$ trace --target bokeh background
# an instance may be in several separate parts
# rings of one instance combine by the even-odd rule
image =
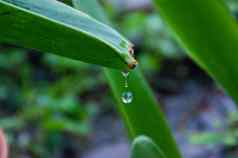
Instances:
[[[0,127],[6,132],[11,151],[10,158],[103,158],[107,157],[114,158],[129,158],[129,144],[126,133],[121,120],[115,108],[115,101],[100,67],[79,62],[53,55],[20,48],[10,45],[0,45]],[[100,2],[117,30],[123,34],[135,44],[135,53],[143,72],[169,121],[170,127],[185,158],[238,158],[238,113],[233,102],[216,83],[187,56],[182,48],[177,44],[172,35],[158,15],[150,0],[101,0]],[[238,0],[225,0],[232,14],[238,18]]]

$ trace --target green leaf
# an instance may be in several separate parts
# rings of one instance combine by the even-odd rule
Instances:
[[[0,128],[5,129],[14,129],[12,128],[17,129],[22,128],[25,124],[23,120],[19,118],[15,117],[7,117],[3,118],[0,118]]]
[[[139,136],[133,141],[131,153],[131,158],[166,158],[166,157],[159,147],[148,137],[146,136]]]
[[[159,108],[159,106],[152,92],[141,73],[138,69],[131,71],[128,80],[129,89],[133,94],[133,99],[132,103],[128,104],[123,104],[121,100],[121,94],[125,91],[124,86],[124,79],[120,72],[115,70],[110,70],[106,71],[107,78],[108,78],[114,94],[117,101],[117,107],[123,117],[125,123],[126,123],[130,137],[134,138],[140,135],[146,135],[153,139],[156,144],[159,145],[164,152],[168,157],[181,158],[179,153],[173,137],[163,114]]]
[[[42,125],[43,129],[46,129],[50,131],[60,132],[65,131],[80,135],[87,135],[90,131],[91,130],[89,124],[86,122],[81,122],[70,120],[66,118],[62,117],[56,118],[51,117],[53,118],[49,118],[45,121],[43,121]]]
[[[0,0],[0,19],[1,23],[0,28],[1,29],[0,36],[0,43],[6,43],[13,44],[24,47],[38,50],[44,52],[54,53],[63,56],[89,63],[115,68],[124,69],[128,67],[133,67],[136,63],[135,59],[130,54],[128,50],[131,48],[131,43],[113,29],[97,21],[91,17],[64,4],[55,0]]]
[[[159,145],[166,155],[170,158],[181,158],[180,154],[178,150],[174,139],[169,128],[162,112],[160,111],[159,106],[152,92],[140,71],[138,67],[136,70],[131,71],[128,80],[129,90],[133,93],[134,97],[132,103],[128,104],[123,104],[121,100],[121,94],[125,91],[124,86],[125,79],[122,75],[120,71],[107,69],[103,69],[108,79],[114,95],[117,101],[117,108],[123,118],[128,130],[129,136],[133,139],[141,135],[146,135],[153,139],[156,144]],[[91,6],[98,7],[102,7],[98,4],[97,0],[87,0],[87,2],[85,0],[73,0],[74,4],[76,3],[81,4],[83,3],[84,5],[78,5],[79,9],[83,6],[84,11],[90,10],[90,12],[95,11],[92,15],[96,18],[106,23],[110,23],[106,16],[103,12],[98,12],[99,10],[103,11],[103,8],[94,10]],[[102,18],[99,17],[106,17]],[[86,4],[91,4],[87,5]]]
[[[176,34],[178,41],[186,48],[189,55],[201,66],[215,79],[223,86],[238,104],[238,97],[237,93],[238,83],[238,32],[237,25],[234,20],[227,8],[221,0],[182,0],[178,1],[162,0],[154,0],[155,4],[157,5],[162,16],[170,27]]]
[[[212,145],[221,143],[223,138],[224,138],[224,134],[223,133],[213,132],[215,133],[209,132],[204,132],[202,133],[196,133],[192,134],[190,138],[190,142],[193,144],[205,145],[212,144]]]
[[[103,12],[103,8],[99,7],[98,8],[98,4],[97,0],[86,0],[82,1],[78,0],[72,0],[72,4],[73,4],[75,8],[81,8],[80,10],[97,19],[100,21],[100,20],[105,19],[101,22],[108,23],[109,23],[107,19],[107,17]],[[88,9],[89,6],[94,9]]]

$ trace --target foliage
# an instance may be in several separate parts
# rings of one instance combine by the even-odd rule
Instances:
[[[93,120],[99,115],[105,111],[113,111],[111,95],[107,91],[106,80],[98,67],[50,54],[42,54],[36,51],[32,51],[3,44],[0,48],[0,101],[1,109],[0,114],[1,118],[0,123],[0,127],[7,131],[12,150],[12,157],[21,157],[21,155],[32,157],[63,157],[65,148],[70,148],[77,152],[79,147],[87,147],[87,139],[92,133]],[[121,32],[129,37],[136,45],[136,55],[141,63],[140,67],[144,72],[151,83],[157,83],[158,81],[154,74],[158,75],[161,63],[169,57],[172,60],[179,60],[186,57],[184,51],[176,44],[171,35],[171,31],[168,30],[157,13],[153,10],[149,12],[142,11],[130,12],[123,15],[115,11],[115,8],[108,3],[104,2],[112,19],[114,27]],[[156,99],[145,80],[139,69],[130,73],[129,80],[129,88],[134,94],[134,100],[132,104],[127,106],[121,103],[120,97],[123,90],[124,79],[118,70],[106,71],[107,76],[111,84],[118,102],[118,107],[128,125],[131,137],[135,138],[142,134],[149,135],[153,142],[161,148],[167,157],[179,157],[168,127],[161,111],[157,109],[157,105]],[[62,26],[59,21],[49,20],[49,17],[44,19],[54,26],[68,30],[70,37],[66,38],[59,30],[57,38],[61,38],[63,42],[54,44],[52,49],[46,41],[42,40],[42,44],[49,46],[50,49],[37,48],[43,52],[48,52],[59,53],[68,56],[68,51],[77,49],[82,46],[80,41],[75,40],[70,40],[72,36],[76,38],[79,34],[91,41],[94,34],[87,35],[80,33],[67,25]],[[217,134],[212,132],[199,134],[192,137],[192,141],[196,143],[214,144],[219,143],[227,145],[233,145],[237,143],[237,127],[232,127]],[[109,56],[116,56],[114,62],[120,65],[125,63],[117,56],[119,52],[112,49],[106,42],[99,39],[94,43],[98,47],[90,46],[86,47],[94,53],[96,49],[97,53],[102,47],[105,51],[101,51],[97,57],[101,60],[96,62],[91,57],[90,62],[102,65],[105,65],[103,60],[107,60],[108,54],[101,54],[106,52],[110,54]],[[19,37],[14,43],[30,48],[29,42],[21,43],[20,36],[26,38],[30,35],[31,31],[37,30],[39,25],[35,23],[34,29],[28,29],[24,32],[20,32]],[[11,24],[2,22],[2,15],[0,28],[7,31],[2,31],[1,35],[5,35],[10,32]],[[224,77],[231,79],[231,74],[236,78],[235,73],[229,73],[237,68],[231,66],[229,71],[216,71],[220,73],[224,72]],[[233,13],[236,14],[238,4],[235,0],[231,0],[229,6]],[[217,37],[223,41],[220,45],[216,44],[214,48],[220,51],[223,44],[230,43],[223,38]],[[29,13],[29,11],[13,7],[21,12],[27,12],[37,19],[43,19],[37,14]],[[108,26],[89,18],[94,23],[111,30]],[[88,55],[87,52],[79,51],[76,55],[87,55],[94,58],[96,56]],[[233,62],[227,62],[224,64],[219,63],[222,69]],[[78,14],[78,11],[71,9],[60,3],[67,10],[71,10]],[[207,69],[207,62],[198,60]],[[69,42],[73,41],[77,42],[72,48]],[[7,2],[0,0],[0,7]],[[216,5],[220,11],[224,11],[217,3]],[[214,75],[213,69],[208,68],[210,73]],[[1,36],[0,39],[3,39],[8,40],[6,36]],[[103,18],[108,17],[103,14],[98,14]],[[53,29],[45,34],[50,33],[58,30]],[[235,86],[231,87],[225,86],[235,91]],[[167,4],[161,0],[162,7]],[[89,14],[93,14],[95,10],[91,9]],[[197,9],[195,7],[187,8],[188,10]],[[33,35],[36,40],[41,37]],[[106,66],[116,67],[110,63]],[[220,15],[217,19],[223,18],[228,19]],[[172,11],[176,15],[181,12]],[[221,32],[213,34],[221,36]],[[54,35],[50,38],[55,40]],[[68,0],[63,1],[69,4]],[[200,4],[206,1],[201,0]],[[210,0],[209,4],[215,1]],[[160,127],[158,129],[154,128],[156,126]],[[85,1],[87,4],[91,1]],[[189,1],[188,5],[193,3]],[[185,21],[184,25],[189,22]],[[99,8],[99,12],[103,11]],[[211,22],[211,26],[215,27]],[[213,53],[213,57],[217,57]],[[125,38],[120,35],[120,38]],[[171,143],[169,146],[167,142]]]
[[[237,25],[234,18],[231,15],[227,8],[222,1],[218,0],[202,0],[196,1],[184,0],[180,1],[172,2],[168,0],[154,0],[155,4],[159,9],[162,16],[173,31],[176,35],[178,41],[186,48],[186,52],[217,81],[220,83],[233,98],[238,103],[238,97],[237,92],[238,82],[235,82],[234,79],[238,78],[238,67],[233,63],[236,63],[238,59],[238,55],[236,53],[238,50],[238,36]]]
[[[1,32],[0,41],[3,42],[13,44],[24,47],[35,49],[46,52],[52,52],[59,55],[86,62],[111,67],[124,69],[128,67],[133,68],[136,63],[135,59],[131,56],[128,50],[132,47],[129,41],[128,41],[113,29],[103,24],[98,22],[87,15],[64,4],[56,1],[42,0],[40,4],[34,0],[1,0],[0,5],[1,13],[0,20],[5,22],[0,27],[5,32]],[[95,50],[102,50],[100,54],[96,53]]]
[[[229,113],[229,116],[226,122],[227,122],[227,124],[224,129],[221,125],[218,124],[217,128],[216,126],[216,131],[210,131],[197,133],[193,133],[190,138],[190,141],[194,144],[205,145],[203,144],[214,145],[223,145],[229,147],[235,146],[237,145],[238,133],[238,129],[236,125],[238,121],[238,113],[236,112],[231,112],[233,113]]]
[[[73,136],[80,136],[85,139],[91,131],[91,122],[93,117],[98,113],[97,102],[85,98],[87,93],[98,86],[103,85],[105,81],[97,72],[97,68],[86,65],[75,61],[52,55],[41,55],[35,52],[28,53],[24,49],[8,47],[4,46],[0,55],[1,63],[0,68],[1,72],[0,75],[1,80],[0,91],[1,95],[0,99],[1,105],[1,115],[0,126],[9,132],[9,140],[13,150],[11,155],[20,156],[23,150],[27,149],[26,152],[39,157],[51,157],[64,147],[59,144],[60,141],[73,142],[80,144],[80,138],[74,141],[70,137],[65,135],[67,133]],[[101,104],[111,104],[106,100],[101,100]],[[108,93],[102,93],[103,97]],[[84,78],[80,77],[84,74]]]
[[[132,140],[136,138],[137,136],[142,135],[146,135],[150,136],[155,143],[160,146],[162,151],[164,152],[166,156],[170,157],[179,158],[180,154],[177,148],[176,144],[168,126],[163,114],[162,113],[156,100],[152,93],[150,88],[143,77],[139,69],[134,70],[130,72],[130,78],[128,79],[129,91],[131,91],[133,95],[133,102],[127,105],[121,102],[122,93],[127,90],[123,85],[125,79],[120,72],[114,70],[106,69],[105,72],[115,97],[117,101],[117,108],[123,118],[127,128],[128,133]],[[105,17],[107,16],[96,16],[99,15],[103,15],[104,13],[99,11],[103,9],[98,9],[99,12],[95,11],[93,15],[99,19]],[[94,2],[93,6],[100,8],[100,5],[97,5],[96,1],[91,1],[91,4]],[[84,5],[84,10],[89,9],[90,11],[91,5],[87,5]],[[84,4],[84,1],[78,0],[74,0],[81,4]],[[106,22],[107,22],[107,19],[100,19]],[[161,137],[157,134],[159,133],[164,136]],[[123,84],[117,84],[121,82]],[[146,116],[145,118],[140,116]]]

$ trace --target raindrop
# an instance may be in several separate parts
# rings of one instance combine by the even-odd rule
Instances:
[[[133,100],[133,93],[129,91],[125,91],[124,93],[123,91],[121,98],[123,103],[128,104],[132,102]]]

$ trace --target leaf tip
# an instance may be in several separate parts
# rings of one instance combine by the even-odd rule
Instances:
[[[129,69],[133,69],[138,65],[138,61],[135,59],[134,52],[134,48],[133,50],[134,45],[131,43],[130,42],[128,48],[129,56],[128,65]]]
[[[128,63],[129,70],[130,69],[134,69],[138,64],[137,60],[134,59],[132,62]]]

